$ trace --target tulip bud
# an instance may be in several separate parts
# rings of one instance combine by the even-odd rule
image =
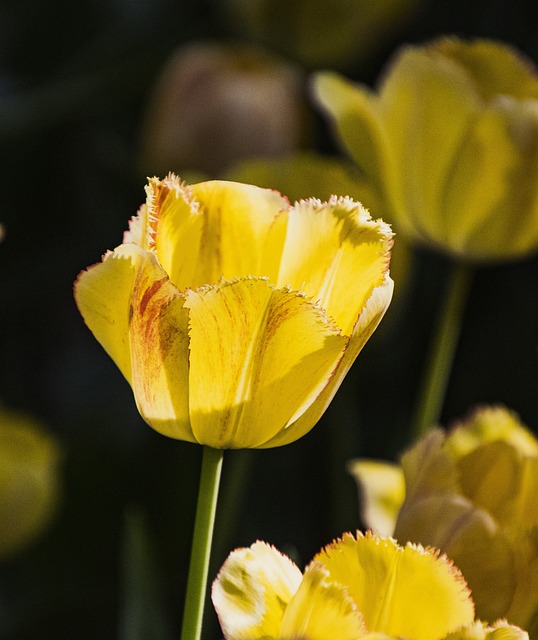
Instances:
[[[145,171],[151,174],[165,173],[171,169],[197,171],[215,177],[236,161],[256,155],[274,157],[293,151],[298,147],[303,137],[305,109],[302,93],[302,78],[297,69],[269,53],[245,45],[195,44],[180,50],[169,60],[153,91],[145,120],[142,163]]]

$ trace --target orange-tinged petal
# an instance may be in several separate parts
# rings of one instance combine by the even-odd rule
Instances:
[[[198,442],[217,448],[246,448],[264,445],[308,408],[326,386],[347,344],[347,339],[324,313],[302,296],[290,291],[275,289],[267,280],[250,278],[196,291],[189,290],[186,295],[190,319],[190,414],[193,432]]]
[[[142,416],[154,429],[167,436],[192,442],[196,442],[191,429],[189,415],[189,363],[188,312],[184,305],[185,301],[163,271],[152,254],[149,259],[140,264],[131,299],[131,321],[130,325],[132,368],[132,385],[138,408]]]
[[[373,221],[367,211],[358,203],[348,198],[333,197],[326,204],[314,199],[300,201],[287,212],[287,233],[276,286],[289,286],[295,290],[299,290],[322,306],[346,335],[350,335],[360,313],[374,288],[381,285],[388,269],[392,239],[390,227],[381,221]]]
[[[231,553],[221,569],[212,587],[212,599],[226,640],[254,640],[260,638],[278,638],[285,609],[298,588],[302,578],[301,572],[291,560],[271,546],[263,542],[256,542],[248,548],[238,549]]]
[[[75,286],[77,304],[88,326],[131,384],[141,416],[155,429],[169,436],[194,442],[189,424],[188,407],[188,315],[180,295],[156,260],[154,255],[134,243],[122,245],[113,252],[106,255],[102,263],[95,265],[80,275]]]
[[[364,635],[366,631],[362,617],[356,605],[344,586],[330,582],[327,578],[328,571],[322,566],[314,563],[309,566],[299,587],[285,611],[279,635],[279,640],[303,638],[310,640],[356,640]]]
[[[437,640],[462,625],[472,622],[474,618],[474,608],[466,583],[458,569],[445,557],[419,546],[409,545],[400,548],[391,538],[380,538],[368,533],[364,537],[359,533],[357,539],[348,534],[323,550],[313,559],[327,568],[330,581],[346,585],[363,616],[368,630],[420,640]]]
[[[189,187],[183,184],[173,175],[164,180],[152,179],[148,188],[148,207],[155,230],[155,246],[160,262],[172,281],[180,290],[218,283],[222,277],[229,279],[245,276],[263,276],[274,278],[280,257],[279,248],[273,246],[269,256],[266,249],[267,235],[280,210],[288,206],[288,201],[275,191],[232,182],[218,181],[203,182]]]

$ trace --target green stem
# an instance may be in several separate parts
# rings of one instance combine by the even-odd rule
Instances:
[[[208,571],[216,508],[223,456],[223,450],[204,447],[199,491],[190,562],[182,630],[181,640],[200,640],[202,627],[203,615],[206,593]]]
[[[435,332],[426,367],[426,374],[423,380],[414,422],[414,436],[418,438],[422,436],[439,421],[458,340],[461,328],[463,313],[472,277],[472,268],[462,263],[453,263],[443,305]]]

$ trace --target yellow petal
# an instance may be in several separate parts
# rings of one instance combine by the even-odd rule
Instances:
[[[422,496],[436,492],[438,493],[449,492],[457,494],[459,490],[458,477],[456,462],[443,446],[445,441],[445,433],[440,428],[430,430],[428,434],[417,442],[402,455],[401,462],[405,478],[407,501],[415,500]]]
[[[74,287],[75,299],[80,312],[89,328],[108,354],[114,361],[127,380],[131,383],[131,362],[129,332],[129,320],[131,297],[137,270],[135,265],[138,261],[135,249],[124,251],[120,249],[115,252],[109,252],[103,257],[103,262],[95,265],[80,273]]]
[[[444,447],[455,457],[459,458],[469,453],[481,445],[488,442],[501,441],[508,443],[524,456],[538,456],[538,442],[532,433],[522,423],[516,413],[501,406],[493,406],[489,407],[483,407],[473,412],[448,433]]]
[[[517,496],[521,480],[522,467],[520,454],[507,443],[500,441],[495,441],[484,444],[459,460],[458,466],[462,491],[473,503],[489,512],[501,523],[509,523],[512,518],[514,504],[513,497]]]
[[[490,99],[499,94],[509,95],[519,98],[538,98],[538,82],[535,71],[529,63],[513,48],[503,43],[481,39],[466,41],[451,37],[439,39],[434,45],[436,49],[459,64],[471,77],[485,99]]]
[[[193,431],[198,441],[216,448],[245,448],[262,446],[306,411],[327,385],[340,359],[348,341],[321,310],[296,293],[275,289],[268,281],[261,279],[244,279],[216,287],[187,292],[187,306],[190,317],[190,413]]]
[[[492,259],[502,254],[504,244],[510,257],[510,243],[503,240],[510,237],[495,233],[495,218],[510,218],[511,203],[507,199],[519,160],[519,153],[508,132],[503,111],[494,104],[484,110],[474,121],[463,141],[444,184],[443,205],[444,210],[439,229],[439,240],[461,255],[478,259]]]
[[[405,203],[396,222],[403,224],[405,231],[413,233],[417,239],[428,242],[439,237],[442,225],[443,186],[462,141],[467,135],[469,124],[482,107],[482,102],[470,79],[457,64],[441,55],[433,49],[407,47],[401,52],[390,69],[381,88],[382,119],[398,171],[397,198]]]
[[[379,535],[388,536],[393,534],[397,516],[405,497],[405,482],[401,466],[385,462],[363,459],[351,461],[348,466],[348,470],[355,479],[358,485],[362,512],[362,519],[367,528],[375,530]]]
[[[510,541],[512,545],[515,565],[516,579],[516,589],[509,609],[503,614],[508,620],[525,628],[533,638],[537,637],[538,631],[538,528],[524,530],[518,529],[510,531]],[[533,511],[537,510],[534,504]]]
[[[280,210],[288,206],[288,201],[275,191],[237,183],[221,181],[203,182],[188,188],[173,175],[162,181],[152,179],[148,188],[148,207],[155,230],[155,246],[160,262],[172,281],[180,290],[218,283],[222,277],[229,279],[244,276],[263,276],[274,278],[279,258],[278,250],[267,257],[266,239],[268,232]]]
[[[505,621],[498,621],[493,626],[489,627],[479,621],[469,624],[448,635],[444,640],[528,640],[529,637],[527,632],[515,626],[510,625]]]
[[[369,533],[356,539],[348,534],[319,553],[313,560],[328,568],[330,580],[346,586],[362,614],[368,630],[420,640],[437,640],[462,625],[472,622],[474,615],[474,607],[464,579],[457,568],[444,557],[423,548],[411,545],[401,548],[391,538],[379,538]]]
[[[106,255],[103,261],[80,275],[75,287],[77,303],[88,326],[131,384],[140,413],[151,426],[165,435],[190,441],[195,441],[189,426],[188,405],[188,315],[183,306],[183,300],[151,253],[134,244],[127,244]]]
[[[513,502],[511,516],[511,524],[525,529],[538,528],[538,509],[535,508],[538,503],[538,457],[533,457],[522,460],[521,467],[520,483],[517,495],[512,497]]]
[[[462,572],[472,592],[477,614],[484,619],[490,620],[506,614],[514,596],[516,585],[516,569],[514,563],[513,545],[500,529],[494,519],[484,510],[475,508],[470,501],[461,496],[448,493],[440,494],[433,492],[429,496],[405,502],[399,514],[394,534],[401,542],[408,541],[438,548],[450,558]]]
[[[340,139],[353,159],[365,174],[369,182],[376,187],[377,193],[384,194],[392,175],[393,170],[388,141],[382,126],[379,100],[376,94],[363,87],[356,85],[335,72],[321,72],[314,75],[312,85],[315,98],[331,118]]]
[[[249,548],[239,549],[231,553],[221,569],[212,587],[212,599],[226,640],[254,640],[258,638],[278,637],[285,609],[298,588],[302,578],[301,572],[291,560],[266,543],[257,542]]]
[[[356,640],[364,635],[366,630],[360,613],[356,605],[349,595],[345,587],[333,583],[327,580],[327,571],[321,566],[312,563],[308,568],[300,585],[285,611],[278,640],[302,638],[310,640]]]
[[[313,199],[299,202],[287,212],[287,233],[277,283],[279,287],[288,286],[303,293],[321,305],[346,335],[350,336],[360,313],[374,289],[382,284],[388,268],[392,243],[392,233],[389,226],[380,221],[373,221],[363,206],[347,198],[333,197],[326,204]]]
[[[354,328],[351,338],[342,358],[333,372],[328,383],[308,409],[294,422],[288,426],[286,430],[279,433],[265,444],[264,447],[280,446],[294,441],[306,434],[321,417],[334,396],[348,371],[358,355],[380,322],[390,303],[393,290],[393,281],[386,275],[383,284],[375,289],[366,304]]]
[[[250,159],[236,165],[227,171],[227,178],[241,182],[276,189],[293,202],[308,198],[316,198],[326,202],[334,194],[347,195],[359,202],[378,216],[382,216],[380,199],[373,186],[365,180],[356,167],[349,162],[336,157],[326,156],[310,151],[291,154],[283,158],[273,159],[268,158]]]

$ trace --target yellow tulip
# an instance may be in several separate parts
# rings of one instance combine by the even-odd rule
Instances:
[[[106,254],[101,263],[80,274],[75,286],[76,301],[88,326],[131,384],[141,415],[150,426],[168,436],[217,448],[273,447],[289,443],[306,434],[320,418],[354,360],[378,324],[390,302],[393,284],[387,273],[393,234],[383,221],[373,221],[361,205],[348,198],[333,197],[326,203],[311,199],[291,205],[277,192],[237,183],[219,181],[205,182],[188,187],[171,174],[164,180],[152,179],[147,189],[147,202],[133,220],[121,246]]]
[[[537,251],[538,244],[538,79],[530,63],[508,46],[488,40],[464,41],[450,36],[423,46],[407,46],[401,49],[385,74],[377,92],[358,86],[331,72],[322,72],[315,78],[314,87],[317,98],[334,122],[338,135],[351,155],[384,196],[384,208],[397,230],[414,242],[439,249],[461,259],[480,262],[517,258]]]
[[[401,547],[392,538],[382,538],[368,532],[355,536],[346,534],[316,555],[303,574],[291,560],[266,543],[258,541],[250,547],[232,552],[221,569],[213,585],[212,598],[226,640],[290,640],[300,638],[306,640],[342,640],[398,638],[421,640],[502,638],[506,640],[529,639],[524,631],[500,622],[490,628],[474,619],[474,606],[469,590],[459,570],[444,556],[434,550],[411,544]]]
[[[370,503],[362,512],[368,527],[386,526],[387,519],[382,509],[388,504],[393,527],[388,532],[400,539],[438,547],[452,559],[462,571],[471,588],[478,613],[483,618],[507,618],[509,622],[529,628],[530,633],[538,632],[538,448],[538,442],[513,413],[501,407],[480,409],[446,435],[441,429],[433,430],[403,455],[401,470],[391,465],[359,461],[351,464],[351,470],[363,488],[363,494]],[[405,477],[405,489],[400,490]]]
[[[59,451],[56,443],[36,421],[21,413],[0,408],[0,558],[7,557],[21,550],[31,542],[48,524],[56,508],[59,493],[58,470]]]

